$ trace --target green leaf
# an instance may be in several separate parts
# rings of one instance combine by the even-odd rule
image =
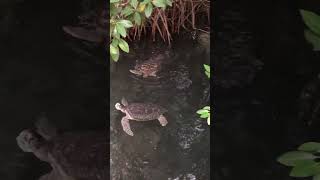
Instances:
[[[110,0],[110,3],[116,3],[120,1],[121,0]]]
[[[141,25],[141,17],[139,13],[137,12],[134,13],[134,18],[135,22],[137,25]]]
[[[210,66],[206,64],[203,64],[203,65],[205,69],[205,73],[209,79],[210,77]]]
[[[310,11],[304,10],[300,10],[300,12],[305,23],[310,29],[310,30],[314,32],[315,34],[320,35],[320,16]]]
[[[288,166],[295,166],[301,163],[313,161],[316,157],[311,153],[299,151],[291,151],[284,154],[279,157],[278,157],[277,161],[282,164]]]
[[[208,118],[210,114],[208,113],[203,113],[205,114],[201,114],[200,118]]]
[[[143,0],[145,1],[141,2],[142,6],[144,4],[148,4],[151,3],[151,0]]]
[[[111,37],[114,31],[114,25],[110,24],[110,37]]]
[[[134,12],[134,9],[132,7],[128,6],[126,6],[122,12],[120,13],[126,17],[130,15]]]
[[[134,27],[133,26],[133,25],[131,21],[127,20],[121,20],[117,22],[120,23],[126,28]]]
[[[314,175],[313,180],[320,180],[320,174],[316,174],[318,175]]]
[[[166,4],[170,6],[172,6],[172,1],[170,0],[166,0]]]
[[[113,45],[111,46],[117,47],[119,43],[118,39],[114,39],[116,38],[113,39],[111,44]]]
[[[196,112],[197,114],[201,114],[208,113],[210,111],[203,109],[201,109]]]
[[[116,25],[117,32],[119,32],[122,37],[126,37],[126,30],[124,26],[122,25],[124,24],[118,23]]]
[[[166,0],[153,0],[152,2],[154,6],[164,8],[166,7]]]
[[[205,70],[205,74],[206,74],[209,79],[210,77],[210,72],[206,71]]]
[[[117,48],[111,44],[110,47],[110,54],[117,54],[119,52]]]
[[[147,6],[145,10],[145,14],[148,19],[151,15],[153,10],[153,6],[150,2],[148,5],[147,3]]]
[[[111,59],[116,62],[117,62],[119,58],[119,54],[109,54],[111,55]]]
[[[290,176],[295,177],[307,177],[315,175],[319,173],[320,171],[320,164],[315,162],[306,162],[304,163],[303,163],[294,167],[293,168],[290,173]]]
[[[137,1],[139,0],[131,0],[130,4],[135,10],[137,7],[139,2]]]
[[[116,45],[116,47],[111,44],[110,45],[110,51],[111,59],[115,61],[116,63],[118,61],[119,57],[119,49]]]
[[[201,109],[210,110],[210,106],[206,106]]]
[[[318,36],[309,30],[305,30],[304,34],[307,41],[313,45],[313,50],[316,51],[320,51],[320,36]]]
[[[111,3],[110,6],[110,15],[111,19],[115,19],[113,18],[118,15],[122,10],[122,8],[117,6],[116,3]]]
[[[315,152],[320,152],[320,143],[314,142],[308,142],[306,143],[305,143],[298,147],[298,150],[302,151]]]
[[[113,34],[113,37],[117,39],[120,39],[120,34],[117,32],[116,28]]]
[[[123,39],[119,39],[119,44],[120,50],[121,48],[124,52],[129,53],[129,47],[128,43],[124,40]]]
[[[210,66],[206,64],[204,64],[205,71],[210,72]]]

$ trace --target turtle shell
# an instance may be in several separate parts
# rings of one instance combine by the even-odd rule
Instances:
[[[67,133],[60,135],[56,137],[52,140],[52,147],[50,151],[55,162],[51,162],[53,166],[57,166],[61,168],[65,173],[74,178],[77,179],[103,180],[108,179],[107,172],[109,172],[109,167],[107,166],[108,158],[106,154],[106,149],[107,145],[106,134],[102,132],[89,132],[85,133]]]
[[[144,73],[151,74],[153,72],[155,72],[160,71],[161,65],[161,61],[158,59],[152,59],[145,61],[141,63],[139,63],[136,65],[135,66],[135,70],[137,70]]]
[[[151,120],[157,119],[158,117],[167,111],[166,109],[158,105],[150,103],[131,103],[126,107],[127,113],[129,113],[130,116],[136,120],[146,121]]]

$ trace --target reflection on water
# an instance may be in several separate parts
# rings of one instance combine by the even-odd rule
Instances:
[[[63,44],[69,40],[64,38],[61,25],[67,21],[76,16],[78,12],[75,7],[75,1],[70,3],[71,7],[75,8],[73,11],[68,10],[68,3],[61,7],[61,2],[53,2],[48,9],[48,4],[35,1],[26,1],[17,12],[17,18],[14,22],[15,27],[11,30],[12,36],[8,37],[8,41],[1,41],[0,84],[0,112],[1,116],[0,139],[1,154],[0,155],[0,179],[5,180],[36,180],[42,175],[50,171],[49,164],[39,161],[32,153],[25,153],[17,146],[16,139],[17,135],[24,129],[32,127],[37,116],[42,112],[47,112],[49,120],[54,122],[60,128],[68,130],[92,130],[105,127],[105,122],[106,116],[105,111],[106,86],[105,67],[96,64],[89,58],[74,53]]]
[[[157,49],[165,49],[165,46],[154,44],[147,42],[140,42],[139,47],[132,49],[130,55],[124,55],[116,65],[115,63],[111,74],[110,105],[110,122],[111,140],[110,145],[111,179],[116,180],[120,179],[127,180],[138,180],[144,179],[148,180],[181,179],[197,179],[204,180],[209,179],[210,135],[209,128],[205,120],[198,118],[196,111],[207,103],[204,98],[205,89],[208,85],[209,81],[205,77],[202,66],[206,59],[205,55],[200,51],[196,51],[191,41],[183,41],[174,45],[171,49],[175,55],[169,58],[176,58],[172,62],[164,66],[159,74],[160,78],[156,79],[149,78],[145,79],[137,77],[129,72],[139,58],[148,59],[148,54],[157,53]],[[163,127],[156,121],[139,122],[135,121],[130,121],[131,129],[136,134],[132,137],[127,135],[122,129],[120,121],[125,114],[115,109],[114,105],[124,97],[130,102],[150,102],[158,104],[169,110],[165,115],[168,121],[167,126]]]

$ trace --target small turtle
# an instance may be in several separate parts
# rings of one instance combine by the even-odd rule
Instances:
[[[152,56],[147,60],[142,62],[137,63],[134,67],[134,69],[129,70],[130,72],[139,76],[141,76],[144,78],[151,77],[149,76],[158,78],[157,72],[158,73],[162,68],[163,64],[169,63],[173,60],[170,59],[173,59],[173,54],[172,52],[168,50],[164,51],[165,52],[158,50],[161,52],[154,52]]]
[[[150,103],[134,103],[128,104],[127,100],[124,98],[122,98],[121,103],[116,103],[115,106],[116,109],[121,111],[127,115],[122,118],[121,122],[123,129],[128,135],[133,136],[133,133],[130,127],[129,120],[144,121],[146,121],[158,119],[160,123],[162,126],[166,126],[168,122],[167,121],[163,114],[168,111],[164,108],[158,105]]]
[[[105,180],[110,178],[107,175],[108,170],[107,161],[105,154],[107,144],[104,133],[97,132],[77,133],[70,133],[58,134],[56,128],[51,125],[45,117],[36,122],[36,129],[26,129],[22,131],[16,139],[19,147],[25,152],[32,152],[38,158],[43,161],[50,163],[52,170],[51,172],[42,176],[39,180],[78,180],[82,179],[93,180]]]
[[[162,55],[159,55],[154,58],[152,58],[141,63],[137,63],[134,68],[134,69],[129,70],[130,72],[139,76],[143,76],[143,78],[146,78],[150,76],[157,77],[157,73],[161,70],[162,59],[165,57],[161,54]]]

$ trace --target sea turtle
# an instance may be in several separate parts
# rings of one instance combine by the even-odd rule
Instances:
[[[162,65],[166,63],[168,63],[172,61],[173,53],[169,50],[164,51],[160,50],[158,52],[154,52],[153,55],[146,60],[142,62],[138,62],[134,67],[134,69],[129,70],[130,72],[139,76],[142,76],[143,78],[152,77],[158,77],[157,73],[162,69]]]
[[[32,152],[38,158],[43,161],[50,163],[52,170],[51,172],[42,176],[39,180],[106,180],[110,177],[106,175],[109,170],[107,165],[106,150],[107,145],[106,136],[103,132],[69,133],[58,134],[56,128],[52,126],[46,118],[42,118],[36,122],[36,129],[26,129],[22,131],[16,139],[19,147],[25,152]]]
[[[162,126],[166,126],[167,124],[168,123],[166,119],[163,115],[163,114],[168,111],[164,108],[158,105],[151,103],[132,103],[128,104],[127,100],[124,98],[122,98],[121,103],[116,103],[115,106],[116,109],[121,111],[127,115],[122,118],[121,122],[123,130],[129,135],[132,136],[134,135],[130,127],[129,120],[144,121],[146,121],[158,119],[160,123]]]
[[[78,39],[79,39],[95,43],[101,43],[105,40],[108,35],[106,31],[105,30],[109,21],[107,16],[109,13],[105,10],[100,10],[102,11],[95,12],[91,12],[82,16],[79,16],[80,22],[80,24],[76,26],[71,26],[67,25],[62,27],[63,31],[72,36]]]

